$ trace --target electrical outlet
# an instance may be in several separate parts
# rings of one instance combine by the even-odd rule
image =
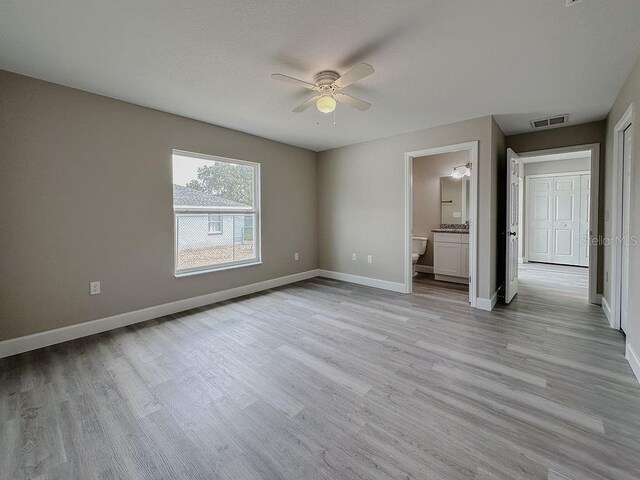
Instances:
[[[373,258],[372,255],[368,255],[367,259],[368,263],[372,263],[373,262]]]
[[[357,260],[357,256],[356,253],[352,253],[352,260],[355,261]]]
[[[100,281],[93,281],[95,282],[90,282],[90,295],[96,295],[101,293],[101,285]]]
[[[300,253],[296,252],[294,254],[294,260],[297,261],[299,260],[299,254]]]

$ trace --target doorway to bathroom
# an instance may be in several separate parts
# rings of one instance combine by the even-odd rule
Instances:
[[[456,297],[476,308],[477,304],[477,223],[477,179],[478,142],[463,143],[405,153],[405,170],[407,183],[405,193],[405,291],[431,295],[445,294],[449,298]]]

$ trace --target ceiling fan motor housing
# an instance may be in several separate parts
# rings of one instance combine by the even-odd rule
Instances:
[[[333,71],[322,71],[317,73],[315,77],[315,83],[317,87],[323,88],[327,88],[331,86],[340,76],[337,72]]]

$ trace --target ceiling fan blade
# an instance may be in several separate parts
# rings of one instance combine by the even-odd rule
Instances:
[[[276,73],[271,75],[271,78],[299,86],[312,90],[316,90],[317,89],[316,85],[285,75]]]
[[[311,105],[315,104],[319,96],[315,96],[310,98],[304,102],[293,109],[292,111],[296,113],[299,113],[305,110],[311,106]]]
[[[352,69],[335,81],[335,85],[340,88],[343,88],[374,73],[375,71],[371,65],[363,63],[358,65]]]
[[[335,97],[337,101],[357,109],[361,111],[367,111],[371,106],[371,104],[367,102],[346,94],[342,93],[336,93]]]

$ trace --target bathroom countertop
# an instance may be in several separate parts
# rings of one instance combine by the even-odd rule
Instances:
[[[466,229],[444,229],[440,228],[438,229],[432,229],[431,231],[434,233],[451,233],[468,234],[470,230]]]

